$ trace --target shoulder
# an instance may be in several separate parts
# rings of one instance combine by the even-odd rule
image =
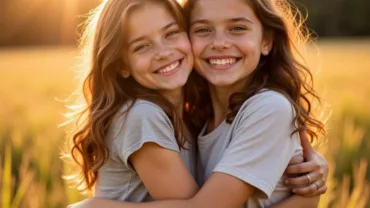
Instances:
[[[161,118],[164,119],[168,119],[168,117],[162,108],[156,104],[149,101],[143,100],[136,100],[135,102],[131,101],[123,105],[120,109],[117,115],[119,117],[123,115],[125,115],[127,120],[128,119],[136,119],[134,120],[141,119],[157,119]]]
[[[278,92],[271,90],[264,90],[253,96],[247,100],[246,100],[244,104],[248,105],[265,106],[273,107],[278,108],[291,108],[292,105],[291,104],[287,98],[282,94]]]
[[[159,106],[151,102],[143,100],[137,100],[134,102],[129,102],[122,106],[117,114],[116,119],[112,124],[113,132],[112,137],[114,141],[114,147],[116,152],[118,152],[120,158],[127,166],[131,168],[127,161],[130,155],[142,148],[145,143],[154,143],[164,148],[179,152],[179,149],[176,138],[174,134],[174,129],[169,118]]]
[[[140,125],[146,126],[151,124],[172,127],[171,121],[163,109],[156,104],[145,100],[136,100],[133,104],[133,101],[128,102],[121,107],[119,111],[116,115],[113,124],[120,126],[132,127]]]
[[[156,104],[149,101],[143,100],[136,100],[135,102],[133,101],[128,102],[121,107],[119,111],[121,113],[127,112],[128,114],[136,116],[136,115],[140,115],[144,116],[149,114],[165,114],[165,113],[161,107]],[[128,113],[127,111],[128,109]]]
[[[239,112],[242,114],[249,114],[253,113],[266,114],[278,116],[282,116],[286,117],[289,115],[293,115],[294,113],[294,109],[287,97],[280,93],[272,90],[264,90],[253,96],[244,102]]]

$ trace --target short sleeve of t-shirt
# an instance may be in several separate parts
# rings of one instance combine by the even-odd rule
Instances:
[[[113,124],[115,129],[116,134],[114,140],[115,147],[120,159],[128,168],[133,169],[129,162],[129,157],[141,148],[144,144],[149,142],[154,143],[164,148],[178,152],[180,152],[180,150],[175,137],[173,126],[170,120],[163,110],[158,106],[150,102],[139,100],[133,106],[126,115],[119,116]]]
[[[250,98],[244,103],[234,121],[235,125],[230,143],[223,155],[221,160],[217,165],[213,172],[221,172],[236,177],[257,188],[256,197],[261,198],[269,198],[295,152],[295,148],[299,139],[296,133],[292,136],[294,129],[293,121],[294,115],[293,108],[289,101],[282,95],[273,91],[265,91]]]

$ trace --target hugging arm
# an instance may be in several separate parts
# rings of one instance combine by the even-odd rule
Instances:
[[[191,175],[179,153],[174,151],[163,148],[156,144],[152,143],[147,143],[138,151],[131,156],[130,160],[137,173],[150,194],[154,200],[173,199],[186,199],[191,197],[198,191],[198,187],[192,175]]]
[[[171,122],[163,110],[151,103],[147,102],[140,102],[130,110],[124,123],[124,128],[121,137],[115,139],[121,139],[122,142],[118,143],[118,149],[120,158],[126,166],[131,167],[138,175],[151,196],[155,200],[172,199],[174,198],[185,199],[194,195],[198,189],[196,182],[185,164],[184,160],[181,156],[179,147],[174,136],[173,128]]]

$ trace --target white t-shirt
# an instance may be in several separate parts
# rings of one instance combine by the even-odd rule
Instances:
[[[180,149],[176,141],[174,129],[170,120],[163,110],[158,106],[150,102],[142,100],[138,100],[127,114],[122,115],[127,109],[129,105],[127,104],[122,107],[115,117],[109,129],[108,135],[105,142],[109,149],[109,156],[108,161],[99,169],[98,176],[95,192],[95,196],[115,200],[137,202],[151,201],[152,199],[149,194],[143,183],[129,161],[129,157],[143,146],[147,142],[153,142],[164,148],[175,151],[180,153],[191,174],[195,176],[196,172],[195,167],[195,153],[194,148],[195,142],[185,144],[186,149]]]
[[[292,134],[294,130],[294,109],[286,97],[279,93],[269,90],[264,90],[245,101],[236,116],[231,125],[225,122],[221,123],[218,127],[208,134],[204,135],[205,127],[198,138],[198,147],[199,151],[198,162],[198,169],[197,180],[201,186],[210,176],[214,172],[219,172],[231,175],[257,188],[256,194],[251,197],[242,207],[249,208],[267,207],[292,195],[291,190],[283,184],[283,174],[291,158],[296,155],[302,154],[302,150],[298,133]]]

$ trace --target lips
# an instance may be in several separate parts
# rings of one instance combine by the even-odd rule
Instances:
[[[221,70],[226,70],[232,68],[235,64],[241,60],[241,58],[237,57],[225,56],[221,56],[223,57],[210,57],[204,60],[212,67],[210,68]]]
[[[226,65],[230,65],[234,64],[237,60],[236,58],[225,58],[223,59],[208,59],[208,63],[215,66]]]
[[[166,65],[155,71],[154,73],[159,74],[165,75],[167,74],[171,74],[177,70],[178,70],[179,67],[182,62],[183,59],[178,59],[180,60],[177,60]]]

